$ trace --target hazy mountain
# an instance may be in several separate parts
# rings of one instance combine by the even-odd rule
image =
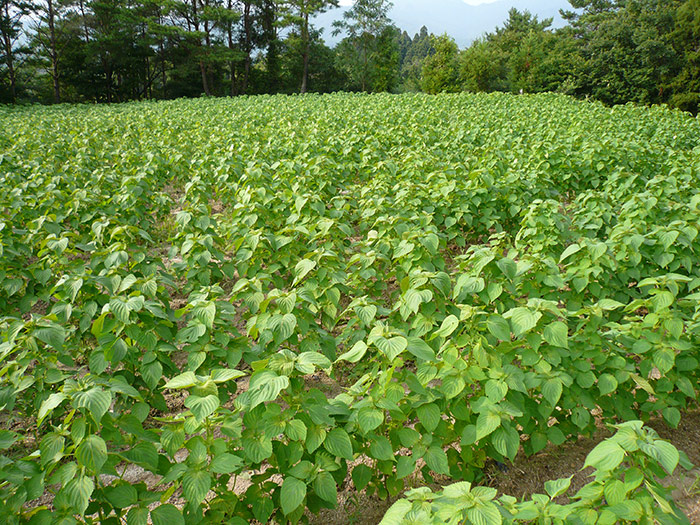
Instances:
[[[461,47],[466,47],[475,39],[487,32],[492,31],[507,19],[510,8],[514,7],[522,11],[527,10],[541,18],[554,18],[554,27],[565,24],[559,15],[559,9],[570,9],[571,7],[567,0],[500,0],[476,6],[470,5],[461,0],[394,0],[394,7],[390,13],[390,17],[399,28],[413,35],[424,25],[434,34],[446,33],[453,37]],[[323,37],[329,45],[335,44],[342,36],[332,37],[332,22],[340,18],[347,7],[343,7],[321,14],[316,20],[317,27],[324,27]]]

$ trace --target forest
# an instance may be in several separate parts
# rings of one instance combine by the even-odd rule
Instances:
[[[434,35],[425,27],[413,37],[396,26],[388,16],[390,0],[359,0],[334,23],[332,32],[343,38],[333,48],[326,44],[324,30],[314,25],[315,16],[339,4],[333,0],[0,0],[0,103],[117,102],[185,97],[345,91],[358,92],[556,92],[598,100],[609,105],[627,103],[664,104],[697,114],[700,97],[700,0],[570,0],[571,10],[562,13],[565,27],[553,28],[551,19],[542,20],[526,11],[512,10],[504,24],[461,49],[449,35]]]

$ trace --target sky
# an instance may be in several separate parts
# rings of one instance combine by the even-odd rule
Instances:
[[[493,3],[499,0],[462,0],[465,4],[476,6],[482,4]],[[340,0],[340,5],[344,6],[348,6],[352,5],[353,1],[354,0]]]
[[[567,0],[393,0],[393,7],[389,13],[390,18],[401,29],[407,31],[409,35],[415,35],[424,24],[430,32],[438,35],[445,33],[454,38],[460,47],[467,47],[476,39],[488,32],[492,32],[507,20],[509,8],[514,7],[522,11],[527,10],[541,18],[554,18],[553,27],[561,27],[564,23],[559,14],[559,10],[572,8]],[[324,29],[323,37],[328,45],[335,45],[343,36],[332,36],[332,22],[342,17],[342,13],[352,4],[353,0],[340,0],[340,6],[316,17],[316,26]]]

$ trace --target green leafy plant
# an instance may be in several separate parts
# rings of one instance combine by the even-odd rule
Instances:
[[[617,430],[614,436],[601,442],[587,456],[584,467],[592,467],[594,480],[585,485],[574,494],[569,492],[572,477],[548,481],[544,486],[546,494],[535,494],[520,502],[507,494],[498,498],[495,488],[475,486],[468,482],[454,483],[436,493],[425,487],[408,491],[405,498],[394,503],[381,521],[381,525],[424,523],[442,524],[449,523],[483,523],[491,525],[506,523],[611,523],[691,523],[671,499],[671,489],[660,481],[674,473],[679,463],[687,469],[693,466],[672,444],[658,438],[654,430],[644,427],[641,421],[631,421],[616,426]],[[564,497],[569,503],[561,503]]]
[[[309,513],[335,507],[341,489],[396,498],[414,477],[478,483],[488,457],[503,462],[594,432],[597,420],[609,424],[661,416],[673,428],[697,401],[700,364],[699,253],[700,194],[696,172],[698,121],[663,108],[605,107],[554,95],[516,97],[504,95],[340,95],[212,99],[99,107],[0,108],[0,394],[0,520],[9,523],[49,520],[203,523],[304,522]]]

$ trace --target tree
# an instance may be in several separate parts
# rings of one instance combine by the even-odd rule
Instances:
[[[265,48],[266,52],[265,57],[266,85],[265,91],[271,93],[275,93],[279,91],[280,87],[280,40],[278,34],[279,16],[280,10],[275,0],[262,0],[260,21],[261,25],[261,46]]]
[[[664,0],[629,0],[622,2],[595,0],[571,0],[572,6],[582,10],[578,13],[566,13],[579,41],[582,61],[579,94],[588,94],[608,104],[615,104],[629,102],[656,103],[667,100],[663,88],[678,71],[680,63],[679,57],[671,43],[674,26],[674,1]]]
[[[399,40],[399,52],[400,62],[399,69],[401,84],[400,90],[403,91],[413,92],[421,90],[421,82],[423,63],[426,58],[435,51],[433,44],[434,35],[428,32],[427,28],[424,25],[417,34],[412,39],[405,31]]]
[[[325,92],[341,90],[345,88],[347,80],[343,72],[337,69],[335,61],[335,54],[333,50],[325,45],[318,30],[311,30],[310,37],[310,51],[307,71],[308,75],[307,92]],[[280,47],[281,51],[280,61],[282,66],[281,85],[282,91],[286,93],[299,92],[299,78],[303,75],[304,62],[299,60],[306,45],[297,31],[291,31]]]
[[[515,92],[536,93],[540,92],[557,91],[567,92],[576,86],[577,51],[576,42],[564,29],[557,33],[546,30],[529,32],[522,40],[519,46],[510,55],[507,62],[507,76],[510,89]]]
[[[59,50],[58,41],[59,35],[56,26],[64,10],[62,5],[55,0],[41,0],[35,7],[35,13],[38,19],[35,27],[36,37],[35,42],[40,55],[48,58],[49,62],[49,73],[51,77],[53,90],[53,101],[57,103],[61,102],[60,76],[59,59]]]
[[[520,11],[514,8],[509,11],[509,17],[503,25],[474,43],[462,54],[462,76],[466,89],[473,91],[494,91],[533,92],[558,89],[559,85],[570,76],[569,63],[554,53],[559,51],[564,52],[566,48],[558,46],[559,36],[550,30],[552,19],[540,20],[528,11]]]
[[[310,18],[317,14],[324,12],[330,8],[338,6],[338,0],[286,0],[284,3],[286,23],[296,28],[302,44],[301,46],[302,68],[300,92],[306,94],[308,85],[309,64],[311,47],[311,29]]]
[[[422,68],[421,86],[426,93],[436,94],[442,92],[456,92],[460,90],[459,79],[459,50],[455,41],[446,34],[432,38],[432,46],[436,51],[424,60]]]
[[[675,14],[675,27],[671,37],[672,44],[679,58],[680,64],[678,74],[669,82],[668,87],[671,95],[669,100],[672,106],[697,114],[700,109],[700,0],[688,0],[679,5]]]
[[[507,56],[496,46],[490,43],[485,39],[479,39],[462,53],[460,72],[462,84],[467,91],[478,92],[508,91],[509,87],[507,81]]]
[[[17,45],[19,38],[22,33],[22,20],[30,13],[31,5],[27,2],[20,0],[0,0],[0,37],[2,41],[0,43],[0,62],[6,69],[9,82],[9,98],[10,102],[16,102],[17,96],[17,55],[19,51]]]
[[[352,7],[344,13],[343,19],[334,23],[334,34],[344,33],[347,35],[338,47],[340,62],[351,80],[357,84],[362,91],[377,90],[383,84],[382,89],[391,87],[387,81],[386,67],[394,63],[398,69],[398,38],[400,34],[393,26],[388,16],[388,12],[393,4],[387,0],[356,0]],[[373,77],[376,81],[373,87]]]

